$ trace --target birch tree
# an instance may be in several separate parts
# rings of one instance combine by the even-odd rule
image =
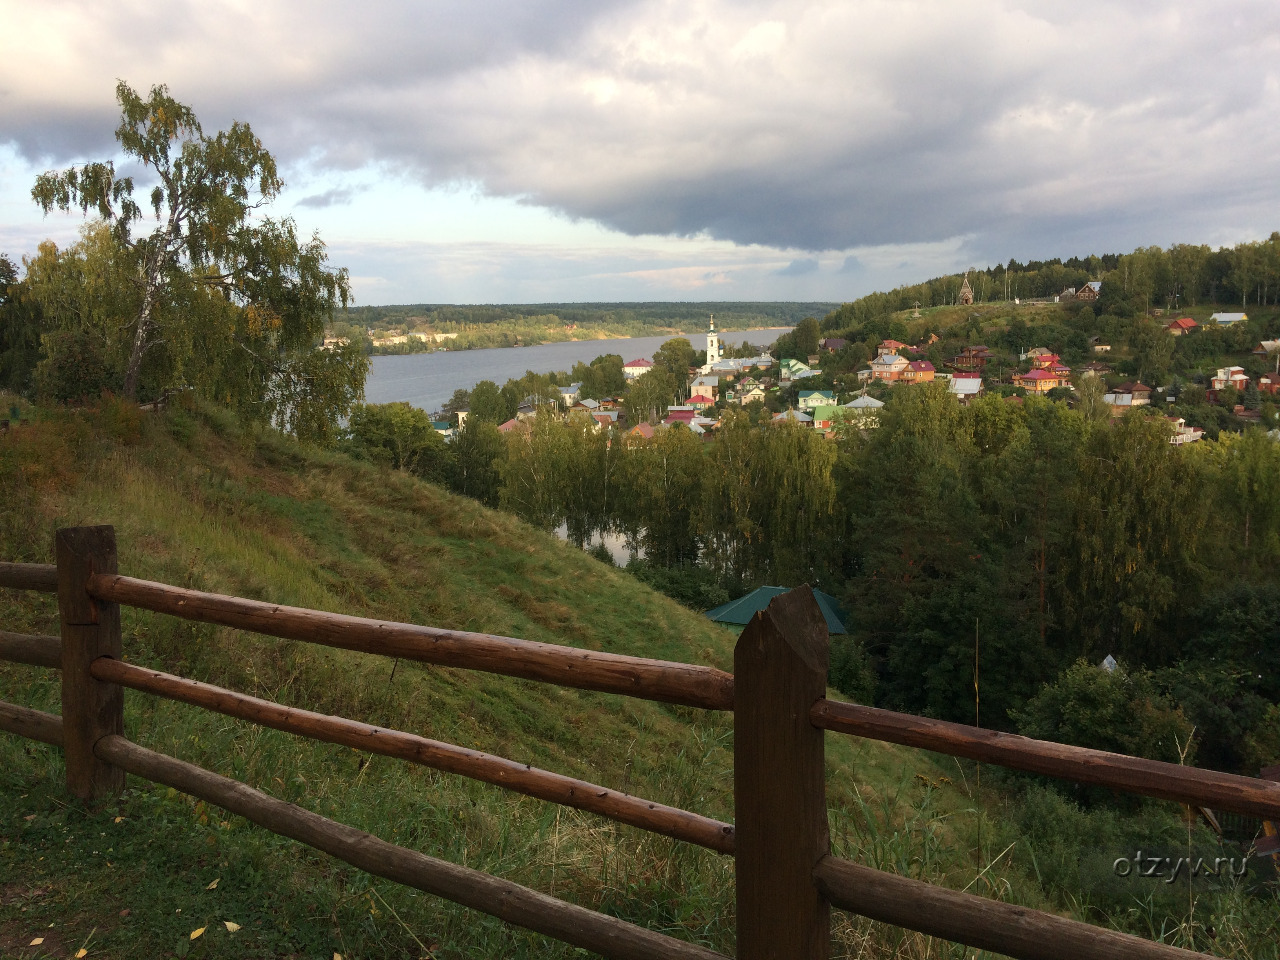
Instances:
[[[358,347],[350,344],[319,353],[325,321],[350,298],[347,271],[328,269],[324,243],[316,236],[301,240],[291,218],[273,219],[260,213],[284,187],[274,159],[246,123],[236,122],[227,130],[205,135],[192,108],[175,100],[164,85],[154,86],[145,98],[121,81],[115,89],[122,116],[115,133],[122,152],[154,185],[141,201],[136,197],[134,176],[118,174],[113,161],[99,161],[39,175],[31,196],[45,212],[78,209],[107,223],[117,246],[130,259],[137,308],[123,320],[129,327],[121,393],[135,400],[147,355],[161,346],[174,358],[176,370],[189,372],[211,346],[219,362],[219,391],[302,435],[326,436],[362,392],[367,363]],[[232,307],[230,323],[224,309],[191,310],[191,304],[203,301]]]

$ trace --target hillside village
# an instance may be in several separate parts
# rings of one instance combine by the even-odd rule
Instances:
[[[865,331],[849,330],[815,339],[810,352],[795,337],[824,331],[831,321],[808,321],[768,352],[728,357],[710,320],[707,352],[696,354],[668,401],[637,417],[630,409],[627,394],[654,378],[655,359],[640,357],[621,362],[623,390],[597,396],[579,380],[525,396],[498,429],[507,434],[538,416],[589,418],[599,430],[617,431],[631,439],[645,439],[666,428],[681,427],[709,441],[729,408],[747,409],[754,424],[792,422],[829,436],[843,426],[874,430],[882,407],[895,389],[914,384],[943,383],[961,405],[992,391],[1015,403],[1027,396],[1042,396],[1121,417],[1133,409],[1167,419],[1171,444],[1180,445],[1263,421],[1274,429],[1274,403],[1280,384],[1280,345],[1272,320],[1251,321],[1247,312],[1202,311],[1199,321],[1190,315],[1132,320],[1128,336],[1105,332],[1091,310],[1101,284],[1066,289],[1050,301],[986,306],[977,317],[981,329],[992,333],[993,345],[960,339],[951,309],[943,308],[894,318],[894,324],[919,331],[912,343],[889,336],[869,343]],[[436,429],[449,438],[470,412],[464,401],[435,419]],[[1054,346],[1033,343],[1035,324]],[[966,280],[957,305],[972,306]],[[1156,341],[1135,343],[1136,334]]]

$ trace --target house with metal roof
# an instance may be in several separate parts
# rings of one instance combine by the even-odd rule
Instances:
[[[857,410],[878,410],[884,407],[885,403],[873,397],[863,394],[843,405],[846,408]]]
[[[881,354],[871,361],[869,378],[889,382],[895,382],[902,377],[903,373],[908,367],[910,362],[905,358],[893,353]]]
[[[775,414],[772,418],[773,423],[795,422],[807,426],[812,426],[813,422],[813,418],[807,413],[793,409],[788,410]]]
[[[718,397],[720,376],[714,375],[701,375],[694,379],[690,386],[690,393],[693,395],[701,395],[709,397],[714,401]]]
[[[963,372],[959,372],[952,375],[949,379],[948,386],[949,392],[957,397],[961,403],[966,403],[974,397],[981,393],[983,386],[982,374]]]
[[[786,381],[803,379],[821,374],[821,370],[815,370],[797,359],[784,359],[781,363],[781,380]]]

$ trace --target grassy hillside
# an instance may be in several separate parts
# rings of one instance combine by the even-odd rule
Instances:
[[[514,519],[411,478],[241,427],[218,413],[176,410],[148,418],[120,403],[92,411],[34,410],[31,423],[0,437],[0,558],[48,562],[55,528],[96,522],[116,525],[122,573],[176,584],[321,609],[516,636],[589,648],[730,667],[735,634],[654,593],[634,579]],[[65,799],[59,752],[0,733],[0,956],[87,956],[324,957],[568,957],[580,952],[347,868],[181,795],[133,780],[121,803],[90,813]],[[263,729],[128,692],[125,731],[131,738],[399,843],[732,953],[733,872],[728,858],[463,779]],[[393,727],[492,752],[725,819],[732,819],[731,718],[540,684],[328,650],[125,610],[124,635],[128,659],[287,703]],[[1019,820],[1005,811],[977,813],[972,769],[913,751],[829,736],[829,793],[836,850],[875,865],[1038,906],[1091,908],[1046,892],[1051,870],[1078,871],[1073,848],[1046,827],[1038,861],[1018,839]],[[938,956],[944,945],[847,918],[837,928],[848,955]],[[57,711],[56,674],[0,663],[0,698]],[[0,590],[0,625],[14,631],[57,632],[53,599]],[[1046,798],[1032,823],[1066,811]],[[1160,924],[1158,905],[1126,925]]]

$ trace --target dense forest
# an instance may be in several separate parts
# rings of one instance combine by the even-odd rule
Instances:
[[[741,407],[719,400],[709,440],[675,426],[646,439],[603,430],[587,417],[536,417],[520,430],[497,431],[524,399],[556,396],[555,386],[580,382],[583,396],[620,398],[628,423],[660,420],[701,358],[670,340],[652,373],[626,384],[616,354],[565,372],[478,386],[442,411],[470,410],[451,445],[433,436],[422,413],[420,459],[388,453],[394,428],[354,429],[349,442],[359,455],[383,457],[588,546],[602,530],[623,536],[636,548],[630,571],[695,608],[706,609],[759,585],[813,584],[839,597],[850,614],[850,635],[837,639],[833,681],[852,697],[897,709],[971,723],[975,716],[974,669],[981,668],[981,724],[1171,760],[1193,756],[1203,765],[1251,773],[1280,756],[1280,453],[1273,396],[1206,389],[1215,367],[1239,363],[1255,380],[1275,365],[1253,347],[1280,334],[1280,311],[1250,304],[1250,320],[1227,327],[1209,322],[1210,304],[1187,308],[1205,322],[1193,335],[1175,337],[1146,308],[1147,289],[1134,279],[1152,251],[1096,260],[1104,276],[1101,302],[991,302],[874,312],[869,297],[800,323],[773,346],[775,359],[821,354],[821,373],[802,382],[844,401],[867,388],[856,377],[884,338],[897,338],[943,371],[965,343],[984,342],[993,351],[984,394],[965,406],[940,382],[868,388],[886,403],[872,430],[862,420],[842,423],[828,434],[770,420],[795,403],[800,384],[773,383],[765,401]],[[1093,343],[1108,344],[1103,370],[1041,398],[1010,384],[1032,345],[1051,349],[1078,370],[1097,358]],[[1102,399],[1111,384],[1139,379],[1158,387],[1151,405],[1117,418]],[[1204,429],[1205,441],[1183,447],[1171,444],[1171,416]],[[1109,654],[1120,662],[1118,677],[1096,668]],[[633,400],[638,391],[656,391],[659,399]]]
[[[981,657],[983,724],[1012,729],[1040,689],[1082,657],[1094,664],[1113,654],[1151,693],[1132,707],[1135,729],[1117,721],[1106,735],[1109,746],[1177,760],[1173,736],[1148,740],[1140,725],[1161,718],[1186,740],[1195,726],[1202,763],[1243,770],[1280,755],[1280,446],[1258,428],[1183,449],[1172,446],[1163,419],[1133,414],[1114,424],[1040,397],[1015,405],[992,393],[962,408],[940,383],[897,389],[874,431],[844,430],[834,441],[799,426],[754,427],[747,412],[728,411],[713,444],[682,429],[663,430],[646,442],[618,442],[586,420],[536,418],[529,429],[499,434],[492,422],[470,421],[450,447],[439,441],[413,467],[423,474],[549,529],[562,523],[579,544],[603,528],[625,533],[645,552],[635,571],[695,606],[709,607],[755,585],[811,583],[839,596],[851,614],[851,636],[839,640],[834,679],[847,693],[898,709],[965,721],[974,719],[973,663]],[[354,444],[378,445],[375,433],[357,428]]]
[[[748,302],[697,302],[556,303],[480,305],[430,304],[368,306],[351,306],[342,319],[359,326],[380,329],[419,324],[442,330],[523,320],[552,318],[564,324],[595,325],[614,323],[627,325],[637,324],[657,330],[682,327],[699,328],[705,326],[708,313],[716,314],[718,324],[727,329],[791,326],[806,316],[824,315],[839,305],[834,303]]]

